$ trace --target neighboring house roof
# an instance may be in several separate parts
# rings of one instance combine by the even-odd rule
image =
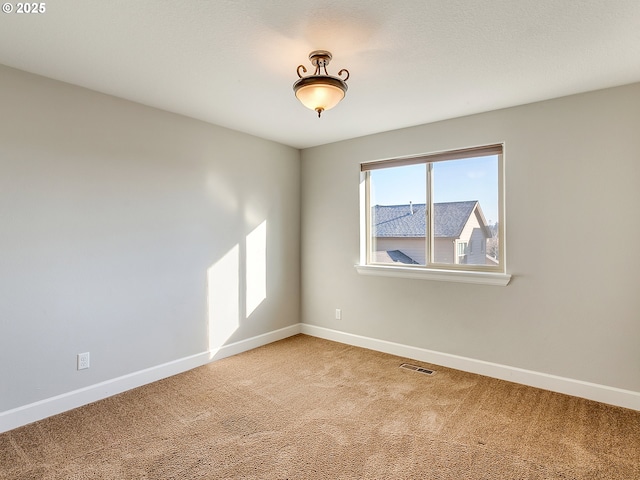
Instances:
[[[376,263],[392,263],[415,264],[419,263],[399,250],[389,250],[387,251],[379,251],[373,252],[374,257],[373,260]]]
[[[373,215],[374,237],[424,237],[426,233],[426,204],[411,205],[413,206],[408,205],[391,205],[387,206],[375,205]],[[411,215],[411,207],[414,211]]]
[[[426,204],[409,205],[375,205],[373,214],[374,236],[379,237],[424,237],[426,233]],[[434,203],[434,237],[458,238],[469,218],[476,208],[480,216],[480,223],[485,226],[487,236],[491,236],[488,230],[478,201],[469,201]]]
[[[459,238],[466,223],[478,204],[478,201],[465,201],[463,202],[456,202],[438,203],[434,204],[434,237],[444,237]]]

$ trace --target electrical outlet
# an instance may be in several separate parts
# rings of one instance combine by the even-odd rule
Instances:
[[[86,353],[81,353],[77,355],[77,370],[88,369],[90,366],[90,353],[88,352],[84,352]]]
[[[336,309],[335,312],[335,319],[337,320],[341,320],[342,314],[341,309]]]

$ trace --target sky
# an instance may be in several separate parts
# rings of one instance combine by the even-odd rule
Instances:
[[[493,225],[498,219],[498,157],[494,155],[460,160],[437,162],[433,163],[433,179],[434,203],[459,201],[478,200],[487,222]],[[372,205],[387,205],[408,204],[410,200],[415,204],[426,204],[426,164],[416,165],[376,170],[372,171],[372,188],[371,201]]]

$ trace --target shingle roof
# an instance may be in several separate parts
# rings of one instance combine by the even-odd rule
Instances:
[[[419,263],[399,250],[389,250],[387,251],[378,251],[372,252],[374,256],[373,261],[376,263],[392,263],[413,264],[417,264]]]
[[[374,236],[379,237],[424,237],[426,233],[426,204],[406,205],[391,205],[387,206],[379,205],[374,206],[373,218]],[[474,201],[464,201],[460,202],[434,203],[434,237],[440,237],[455,238],[459,237],[468,219],[478,202]]]

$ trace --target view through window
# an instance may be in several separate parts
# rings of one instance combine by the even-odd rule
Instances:
[[[366,184],[367,236],[367,263],[403,266],[422,266],[451,269],[504,271],[502,231],[502,144],[462,150],[417,157],[373,162],[362,164]]]

